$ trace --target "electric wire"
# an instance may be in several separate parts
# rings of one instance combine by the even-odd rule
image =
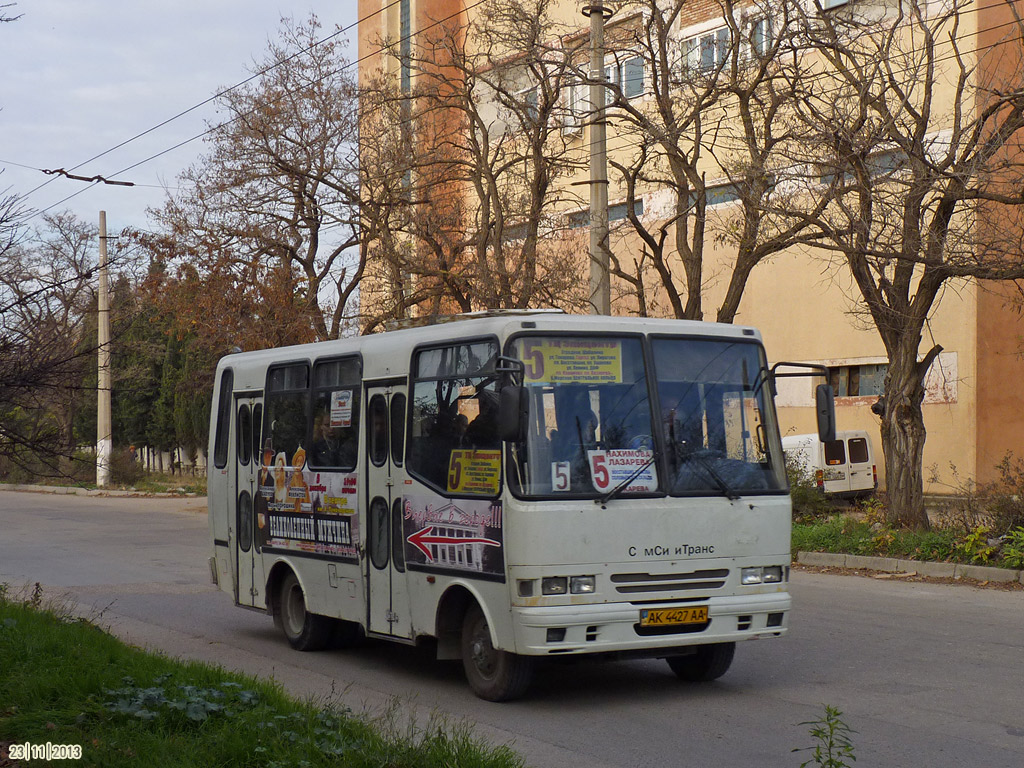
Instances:
[[[279,66],[307,53],[315,47],[382,13],[402,0],[393,0],[390,3],[347,26],[339,29],[330,35],[264,68],[229,88],[223,89],[216,94],[73,167],[74,170],[106,155],[178,119],[264,75]],[[250,114],[264,104],[258,104],[254,109],[211,127],[204,131],[124,168],[112,175],[116,177],[202,138]],[[635,128],[617,131],[614,140],[625,140],[617,146],[609,147],[608,153],[617,152],[636,145],[629,138],[644,135],[643,129]],[[425,32],[445,22],[486,2],[486,0],[478,0],[465,8],[439,20],[398,40],[399,43]],[[341,67],[311,82],[316,82],[338,74],[351,67],[357,65],[368,58],[379,55],[380,51],[375,51],[347,63]],[[30,218],[48,211],[87,191],[93,186],[85,187],[33,214]],[[983,7],[979,5],[959,11],[961,15],[982,11],[1006,4],[998,1]],[[1011,22],[965,34],[962,39],[1016,24],[1016,20]],[[935,63],[956,59],[956,54],[942,58],[936,59]],[[974,54],[1004,43],[1000,42],[984,48],[973,49]],[[818,77],[834,79],[834,75],[823,71]],[[50,179],[25,195],[31,194],[55,179]],[[639,95],[641,98],[653,95],[649,90]],[[399,122],[411,123],[415,118],[406,118]],[[169,188],[156,185],[136,185],[157,188]],[[30,167],[15,163],[9,164],[25,168]],[[737,141],[743,137],[739,134],[734,134]],[[833,89],[837,92],[842,89],[841,85]],[[902,72],[909,71],[909,67]]]
[[[111,175],[116,177],[147,163],[206,136],[238,120],[251,114],[260,108],[276,101],[276,99],[269,102],[258,103],[252,110],[212,126],[204,131],[122,169]],[[404,37],[399,39],[398,43],[412,39],[415,35],[420,35],[446,22],[483,4],[486,0],[477,0],[471,4],[416,31],[412,31]],[[345,64],[337,69],[311,81],[312,82],[320,82],[329,77],[335,76],[367,59],[379,55],[379,51],[374,51]],[[90,189],[95,185],[90,185],[34,213],[25,220],[27,221],[41,215]],[[392,0],[392,2],[358,20],[353,24],[339,30],[335,34],[349,29],[380,14],[402,0]],[[252,77],[232,88],[238,87],[253,79]],[[203,103],[207,103],[216,97],[212,97]],[[100,157],[116,147],[97,156]],[[231,89],[227,89],[221,93],[226,93]],[[139,135],[145,135],[146,131]],[[125,142],[118,146],[123,146]]]

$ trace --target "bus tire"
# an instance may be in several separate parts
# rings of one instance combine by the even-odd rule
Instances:
[[[303,591],[294,573],[289,571],[281,581],[275,617],[290,645],[295,649],[301,651],[312,651],[324,649],[332,639],[335,629],[333,619],[307,611]]]
[[[688,655],[667,657],[666,661],[672,670],[680,679],[690,682],[709,682],[720,678],[729,668],[733,660],[736,646],[735,642],[697,645],[696,652]]]
[[[471,689],[480,698],[494,702],[506,701],[518,698],[525,693],[532,679],[534,659],[494,648],[486,618],[478,604],[472,603],[464,615],[461,643],[462,659],[466,677]]]

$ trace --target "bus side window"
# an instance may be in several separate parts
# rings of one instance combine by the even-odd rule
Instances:
[[[271,450],[275,458],[274,463],[279,466],[301,466],[304,462],[307,423],[309,370],[305,362],[273,368],[268,372],[266,402],[264,408],[264,448]]]
[[[318,361],[315,366],[313,377],[313,408],[310,462],[310,467],[348,471],[355,469],[358,457],[359,413],[361,382],[361,365],[358,358],[348,358],[340,360]]]
[[[393,396],[390,403],[390,425],[391,433],[390,437],[392,462],[397,466],[401,466],[403,462],[404,448],[404,437],[406,413],[406,395],[399,393]]]
[[[500,441],[497,431],[497,378],[492,372],[498,351],[497,343],[489,341],[464,343],[416,352],[413,365],[412,414],[407,437],[407,469],[414,476],[446,494],[489,497],[497,495],[500,482]],[[484,485],[467,483],[468,468],[478,479],[482,474],[488,480]]]
[[[222,372],[218,401],[218,408],[214,444],[214,463],[216,468],[224,468],[227,464],[229,441],[229,423],[232,409],[233,372],[230,368]]]

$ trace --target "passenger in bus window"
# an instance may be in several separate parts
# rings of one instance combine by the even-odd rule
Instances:
[[[499,444],[497,432],[498,414],[498,405],[489,393],[483,391],[479,398],[480,413],[468,425],[465,433],[467,441],[475,448],[496,448]]]
[[[354,468],[357,449],[356,441],[358,436],[353,428],[331,427],[329,408],[325,408],[317,413],[314,423],[312,458],[314,466],[342,468]]]
[[[465,414],[459,414],[455,416],[454,425],[454,429],[456,437],[456,444],[460,447],[468,444],[469,440],[467,436],[469,421]]]

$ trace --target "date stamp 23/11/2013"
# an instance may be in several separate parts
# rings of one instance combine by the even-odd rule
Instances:
[[[23,743],[13,743],[8,746],[6,757],[12,761],[16,760],[27,761],[37,760],[41,761],[68,760],[76,760],[82,757],[82,745],[66,744],[54,744],[50,742],[35,744],[28,742]]]

